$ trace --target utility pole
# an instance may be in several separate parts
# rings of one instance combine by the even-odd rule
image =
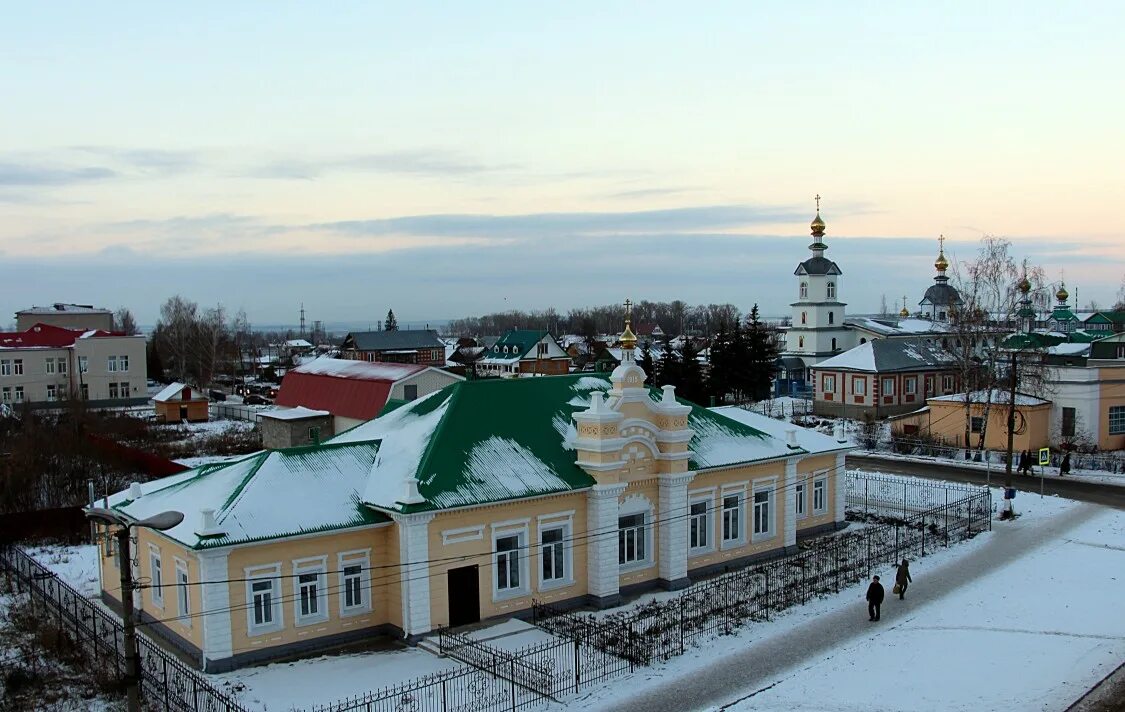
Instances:
[[[1007,415],[1007,459],[1005,473],[1005,488],[1012,488],[1012,468],[1016,405],[1016,397],[1018,382],[1017,369],[1017,352],[1013,348],[1010,352],[1009,369],[1009,387],[1008,391],[1009,399]]]
[[[125,661],[125,677],[127,697],[127,707],[129,712],[140,712],[140,682],[136,634],[133,613],[134,603],[133,599],[134,583],[132,577],[132,558],[130,548],[129,527],[119,527],[115,534],[120,558],[119,564],[121,592],[123,635],[123,649]]]

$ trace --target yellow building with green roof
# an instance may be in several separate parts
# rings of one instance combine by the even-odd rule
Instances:
[[[109,505],[126,517],[140,519],[170,508],[185,513],[185,522],[166,532],[138,530],[133,574],[146,585],[135,597],[141,621],[210,672],[317,651],[382,635],[417,639],[443,627],[529,613],[533,599],[563,607],[609,607],[646,588],[683,588],[693,580],[796,547],[798,538],[835,528],[844,521],[843,464],[850,443],[738,409],[708,409],[676,399],[673,388],[651,389],[628,347],[614,373],[464,381],[385,413],[319,445],[262,452],[130,488],[109,497]],[[117,556],[105,548],[101,563],[102,597],[119,606]]]

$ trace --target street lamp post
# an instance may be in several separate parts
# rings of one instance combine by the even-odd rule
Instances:
[[[131,712],[141,712],[139,662],[135,626],[133,615],[133,592],[135,588],[131,568],[132,562],[129,531],[130,527],[147,528],[163,531],[172,528],[183,522],[184,514],[176,511],[166,511],[145,519],[131,522],[112,509],[91,507],[86,510],[87,518],[104,524],[119,527],[115,533],[120,557],[120,576],[123,630],[123,643],[127,697],[127,709]]]

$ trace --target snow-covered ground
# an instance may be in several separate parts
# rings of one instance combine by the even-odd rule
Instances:
[[[325,704],[347,697],[359,696],[371,691],[458,666],[457,661],[439,657],[419,648],[402,648],[364,653],[327,656],[249,668],[208,676],[220,690],[230,691],[241,705],[252,711],[273,712],[307,708],[315,704]]]
[[[39,563],[54,572],[59,578],[73,587],[87,597],[99,596],[98,569],[98,551],[96,545],[63,546],[48,545],[25,548],[25,552]]]
[[[680,657],[584,692],[577,701],[590,709],[623,712],[648,709],[687,710],[957,710],[1012,709],[1063,710],[1125,659],[1125,618],[1118,613],[1125,588],[1122,563],[1125,549],[1125,512],[1063,499],[1023,495],[1016,502],[1017,520],[994,523],[994,530],[911,563],[914,581],[904,602],[888,595],[880,624],[868,623],[864,601],[865,583],[789,611],[769,623],[755,623],[737,635],[718,639]],[[893,567],[879,572],[885,582],[893,581]]]

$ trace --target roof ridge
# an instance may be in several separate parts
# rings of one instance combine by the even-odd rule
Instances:
[[[446,406],[438,423],[435,427],[418,462],[418,465],[414,473],[415,479],[420,481],[419,475],[425,470],[435,447],[435,443],[440,439],[440,432],[445,427],[446,419],[454,409],[455,401],[459,401],[463,384],[474,381],[464,381],[452,385]]]
[[[227,499],[221,506],[222,519],[218,517],[215,519],[219,522],[225,521],[226,515],[237,503],[248,488],[255,476],[262,466],[272,453],[272,451],[264,450],[260,453],[259,459],[238,485]]]

